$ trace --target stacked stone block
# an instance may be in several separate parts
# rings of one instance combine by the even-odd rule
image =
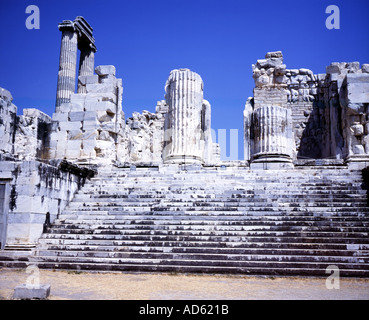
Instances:
[[[322,129],[324,126],[324,109],[320,107],[317,97],[319,89],[318,86],[318,75],[314,75],[312,71],[305,68],[299,69],[286,69],[286,81],[288,92],[287,98],[289,107],[292,111],[292,116],[294,136],[296,148],[296,153],[294,158],[322,158],[322,151],[321,146],[324,135]]]
[[[117,154],[123,153],[122,147],[124,124],[124,114],[121,107],[122,81],[115,77],[115,66],[98,66],[95,70],[97,74],[89,76],[83,76],[81,83],[87,93],[82,93],[72,94],[70,103],[62,104],[59,109],[53,116],[53,131],[51,135],[51,148],[53,152],[52,158],[59,159],[70,159],[76,161],[86,161],[98,163],[104,162],[109,163],[117,158]]]

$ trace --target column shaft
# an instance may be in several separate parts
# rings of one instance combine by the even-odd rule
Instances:
[[[289,110],[285,108],[271,105],[267,106],[263,106],[255,110],[254,114],[256,126],[255,131],[255,149],[254,159],[266,158],[270,157],[271,158],[280,156],[289,158],[291,155],[291,151],[289,147],[289,138],[287,126],[289,122]]]
[[[86,48],[88,49],[81,50],[80,54],[79,71],[79,72],[78,76],[86,76],[93,75],[94,73],[94,57],[95,53],[93,49],[91,48]],[[86,93],[86,87],[79,82],[78,83],[78,87],[77,92],[80,93]]]
[[[66,103],[70,102],[70,97],[75,91],[76,70],[77,52],[77,33],[70,29],[62,30],[62,37],[60,53],[60,57],[57,88],[56,107],[57,111],[62,103]]]
[[[169,141],[164,151],[164,162],[187,163],[203,162],[203,142],[201,145],[201,117],[203,98],[203,85],[201,77],[197,74],[187,69],[172,70],[166,85],[166,98],[169,108],[167,116],[167,125],[166,130],[170,130],[168,135]]]

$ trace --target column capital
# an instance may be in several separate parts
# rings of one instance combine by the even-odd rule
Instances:
[[[59,23],[58,27],[60,31],[64,31],[67,30],[72,31],[76,31],[75,26],[73,21],[69,20],[64,20],[60,23]]]
[[[88,50],[90,49],[96,52],[95,40],[93,36],[93,30],[92,28],[86,20],[81,16],[77,16],[73,23],[78,34],[79,42],[78,40],[80,50]]]

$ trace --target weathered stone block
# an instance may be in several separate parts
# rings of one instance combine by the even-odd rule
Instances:
[[[70,103],[62,103],[58,108],[57,106],[56,113],[69,113],[70,111]]]
[[[111,65],[100,65],[95,68],[95,72],[100,76],[110,75],[114,75],[116,74],[116,70],[115,66]]]
[[[99,81],[99,76],[97,75],[89,75],[87,76],[79,76],[78,80],[84,85],[89,84],[97,84]]]
[[[271,58],[269,59],[261,59],[257,61],[257,64],[262,68],[275,68],[275,67],[283,65],[283,58]]]
[[[365,154],[364,146],[362,145],[355,145],[353,148],[354,155],[355,154]]]
[[[349,103],[368,103],[369,101],[369,74],[348,74],[347,77],[347,88],[348,94],[347,98]]]
[[[335,64],[332,63],[331,65],[326,67],[326,73],[329,74],[340,73],[340,69],[339,65]]]
[[[92,112],[100,111],[104,111],[111,108],[116,108],[116,106],[113,102],[109,101],[102,101],[100,102],[94,102],[86,103],[85,106],[86,112],[89,111],[94,111]]]
[[[84,115],[83,120],[84,122],[89,121],[96,121],[97,117],[97,112],[91,111],[88,111],[84,112]]]
[[[83,138],[83,134],[81,130],[71,130],[70,132],[69,130],[68,137],[67,135],[68,140],[81,140]]]
[[[73,112],[83,112],[84,110],[83,103],[74,103],[74,102],[70,104],[70,110],[71,114]]]
[[[100,77],[99,82],[102,84],[111,84],[115,86],[117,85],[117,80],[115,76],[110,74],[109,75],[103,76]]]
[[[50,294],[50,291],[51,287],[49,284],[37,285],[31,285],[23,284],[15,288],[13,298],[16,299],[26,300],[35,299],[47,299]]]
[[[0,88],[0,98],[1,98],[7,102],[12,102],[13,98],[10,92],[7,90],[3,88]]]
[[[86,97],[86,104],[89,102],[100,102],[109,101],[115,103],[117,102],[117,96],[115,93],[111,92],[102,92],[98,93],[88,93]]]
[[[61,131],[67,131],[76,130],[80,130],[82,127],[82,122],[80,121],[70,122],[72,121],[69,121],[65,122],[59,122],[59,127]]]
[[[355,73],[359,71],[360,69],[360,63],[358,62],[351,62],[347,64],[348,71],[351,73]]]
[[[69,115],[69,119],[71,122],[82,121],[83,121],[84,117],[84,113],[83,111],[81,112],[70,112]]]
[[[96,130],[91,130],[89,131],[85,131],[83,134],[83,140],[84,140],[83,144],[85,147],[85,140],[96,140],[96,139],[98,135],[98,131]]]
[[[369,64],[363,64],[361,69],[362,71],[362,73],[369,73]]]
[[[283,55],[281,51],[277,51],[273,52],[267,52],[265,56],[265,59],[274,58],[283,58]]]
[[[353,134],[356,136],[362,136],[364,133],[364,129],[363,125],[361,125],[357,124],[359,125],[354,125],[351,127],[353,131]]]
[[[86,85],[86,89],[88,93],[107,93],[116,94],[116,87],[114,84],[110,83],[101,83],[97,84],[88,84]]]
[[[54,121],[66,122],[68,121],[69,113],[65,113],[57,112],[58,113],[53,113],[52,120],[52,121],[56,122]]]
[[[96,121],[90,121],[88,122],[84,122],[83,129],[85,132],[89,132],[94,131],[100,128],[99,122],[98,124]]]

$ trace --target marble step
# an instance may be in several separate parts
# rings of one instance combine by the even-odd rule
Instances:
[[[246,193],[236,192],[226,192],[222,194],[215,194],[212,198],[211,194],[203,193],[181,194],[172,194],[164,193],[149,194],[134,192],[123,194],[101,194],[97,193],[85,194],[76,194],[73,202],[82,201],[90,201],[94,199],[104,199],[113,201],[124,200],[132,201],[137,199],[137,201],[147,201],[159,199],[164,199],[177,201],[182,199],[185,200],[189,200],[201,202],[233,202],[238,201],[238,202],[254,200],[257,201],[264,201],[272,199],[274,200],[278,199],[299,200],[306,200],[308,194],[309,199],[313,199],[325,201],[327,200],[332,201],[340,201],[349,199],[366,201],[366,194],[360,191],[354,192],[341,192],[337,193],[323,192],[306,193],[296,192],[290,192],[286,191],[278,193],[265,192],[266,190],[255,192],[256,191]],[[266,198],[260,196],[260,195],[268,194]]]
[[[211,212],[203,211],[192,211],[186,214],[178,211],[170,212],[171,211],[132,212],[113,211],[79,212],[70,211],[60,215],[54,223],[95,223],[99,221],[104,224],[104,221],[115,224],[127,221],[135,221],[139,220],[152,221],[167,223],[169,221],[176,221],[187,220],[207,222],[210,221],[233,221],[235,222],[250,221],[251,218],[272,219],[284,218],[289,219],[304,219],[309,216],[311,220],[318,219],[335,219],[331,221],[347,221],[349,216],[354,220],[360,220],[367,221],[368,212],[364,213],[359,218],[357,212],[310,212],[302,211],[304,212],[295,211],[291,212],[269,211],[251,211],[247,212],[235,211],[215,211]]]
[[[199,252],[195,253],[183,252],[138,252],[128,251],[118,252],[96,251],[92,252],[67,250],[40,250],[37,257],[41,257],[42,260],[48,260],[49,256],[51,261],[57,258],[77,258],[76,261],[80,258],[88,260],[90,258],[102,262],[109,259],[122,259],[123,263],[125,262],[129,263],[133,259],[139,259],[145,262],[147,259],[160,260],[199,260],[204,261],[208,260],[217,261],[234,261],[238,262],[249,261],[264,261],[293,262],[297,263],[302,262],[317,262],[322,263],[326,262],[337,263],[347,263],[364,264],[369,262],[369,256],[330,256],[322,255],[318,257],[314,255],[305,255],[303,251],[299,251],[294,254],[280,254],[280,252],[274,252],[270,255],[258,253],[254,254],[246,253],[241,254],[223,253],[217,253]]]
[[[61,263],[77,263],[82,266],[84,264],[101,264],[117,265],[121,266],[133,264],[138,265],[144,264],[145,265],[161,266],[170,265],[175,265],[183,267],[188,266],[200,266],[205,267],[209,266],[218,267],[234,267],[253,268],[257,267],[264,268],[297,268],[320,269],[326,269],[328,265],[334,263],[339,269],[362,270],[369,271],[369,267],[365,260],[361,263],[359,259],[352,262],[348,262],[326,261],[280,261],[271,255],[271,260],[267,260],[267,256],[262,256],[258,259],[248,261],[220,259],[218,260],[202,260],[182,259],[168,258],[170,259],[152,258],[107,258],[85,257],[46,256],[48,257],[37,257],[36,263],[48,262]]]
[[[157,241],[198,241],[221,242],[258,242],[263,241],[268,242],[272,241],[279,242],[298,242],[321,243],[338,243],[369,244],[368,232],[359,233],[339,232],[340,233],[326,232],[274,232],[260,231],[248,232],[246,231],[237,233],[233,232],[228,234],[224,233],[212,234],[208,232],[188,232],[180,231],[171,233],[166,232],[160,233],[156,232],[151,234],[139,233],[112,234],[50,234],[44,234],[39,241],[47,240],[48,241],[55,240],[61,243],[68,243],[68,241],[74,241],[83,243],[83,241],[126,241],[130,240]]]
[[[274,264],[263,267],[260,264],[256,266],[215,266],[187,265],[187,266],[171,264],[162,265],[142,264],[128,264],[92,263],[83,263],[42,262],[37,263],[39,268],[50,269],[58,269],[82,271],[109,271],[132,272],[149,272],[154,273],[161,272],[182,273],[235,274],[281,276],[306,276],[327,277],[326,269],[329,265],[328,263],[320,265],[318,268],[308,265],[296,267],[286,267],[286,265],[278,265]],[[340,276],[345,277],[368,277],[369,273],[369,269],[348,269],[341,266],[340,271]],[[14,262],[13,267],[24,267],[24,263]],[[12,263],[8,263],[8,267]]]
[[[261,244],[259,246],[240,248],[242,247],[230,248],[221,247],[199,246],[188,247],[182,246],[176,246],[175,243],[165,247],[161,246],[132,245],[124,247],[93,245],[84,246],[78,245],[49,245],[47,252],[56,252],[71,251],[82,254],[91,254],[99,256],[100,254],[111,253],[109,254],[117,253],[138,252],[149,253],[196,253],[201,254],[205,253],[212,254],[228,254],[237,255],[250,254],[273,255],[271,254],[292,256],[302,253],[307,256],[358,256],[369,257],[369,245],[361,245],[360,250],[349,250],[346,245],[340,245],[334,244],[330,246],[326,247],[322,245],[291,244],[291,247],[285,246],[285,249],[281,244],[280,246],[268,247]],[[40,248],[37,254],[42,255],[45,249]]]
[[[119,229],[130,228],[140,228],[138,229],[151,228],[153,229],[158,228],[206,228],[210,227],[220,229],[232,228],[236,229],[249,228],[259,228],[263,227],[274,228],[319,228],[319,230],[324,230],[324,228],[369,228],[369,219],[355,219],[351,220],[347,219],[340,220],[336,219],[317,220],[317,221],[306,219],[293,219],[277,221],[272,219],[250,219],[241,221],[227,220],[206,220],[198,219],[186,220],[172,219],[168,220],[162,219],[121,219],[118,221],[112,221],[108,220],[91,223],[86,223],[81,220],[73,220],[69,223],[58,220],[51,225],[51,230],[54,228],[58,229],[59,228],[82,228],[91,229],[98,228],[102,229],[107,228]]]
[[[140,240],[77,240],[65,239],[61,241],[55,239],[39,238],[40,245],[38,249],[46,249],[61,248],[65,249],[72,248],[79,248],[82,250],[89,247],[97,247],[100,251],[104,248],[113,248],[117,251],[139,247],[143,250],[151,250],[152,247],[160,247],[164,250],[171,250],[174,248],[187,248],[203,250],[208,248],[223,249],[238,249],[243,250],[254,249],[258,250],[271,249],[275,249],[302,250],[309,251],[314,249],[331,251],[336,250],[345,250],[359,252],[369,250],[369,244],[352,242],[348,243],[327,242],[323,243],[317,242],[312,243],[299,241],[297,242],[292,241],[288,242],[276,241],[271,240],[267,241],[256,241],[259,239],[252,239],[255,241],[243,242],[245,241],[215,242],[203,240],[201,241],[186,241],[168,240],[164,241],[160,240],[155,241],[146,239]]]

